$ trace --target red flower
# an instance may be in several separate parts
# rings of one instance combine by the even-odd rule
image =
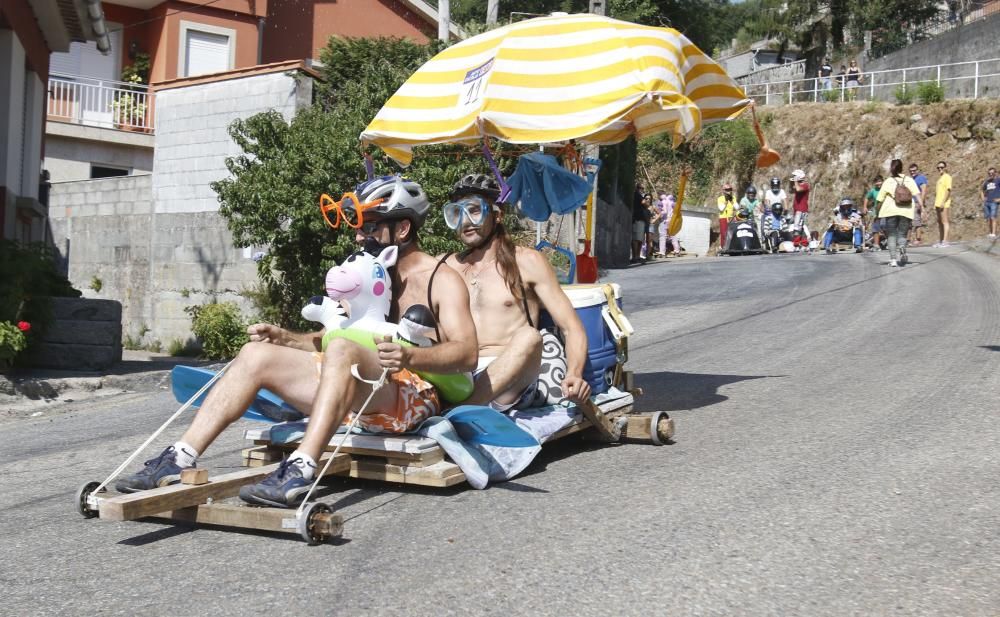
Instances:
[[[18,329],[23,332],[28,332],[31,328],[31,324],[28,322],[24,321],[20,321],[17,325]]]

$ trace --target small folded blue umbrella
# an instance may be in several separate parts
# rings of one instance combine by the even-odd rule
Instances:
[[[547,221],[552,214],[566,214],[582,206],[585,202],[592,189],[587,180],[563,168],[554,156],[538,152],[533,152],[520,156],[514,173],[507,181],[511,191],[505,203],[520,203],[519,207],[523,214],[537,223]]]

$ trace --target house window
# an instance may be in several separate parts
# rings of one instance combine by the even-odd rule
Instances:
[[[130,170],[126,168],[107,165],[100,165],[91,163],[90,179],[108,178],[111,177],[125,176],[129,175]]]
[[[182,21],[180,33],[181,38],[179,64],[181,76],[186,77],[226,71],[234,68],[236,39],[236,30],[192,22]]]

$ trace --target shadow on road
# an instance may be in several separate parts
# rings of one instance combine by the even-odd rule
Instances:
[[[992,351],[1000,351],[1000,345],[981,345],[980,348],[981,348]]]
[[[685,373],[662,371],[662,372],[635,374],[635,385],[643,389],[643,395],[636,399],[636,411],[673,411],[698,409],[728,400],[729,397],[718,393],[719,387],[743,381],[770,378],[783,378],[787,375],[774,375],[752,376]]]

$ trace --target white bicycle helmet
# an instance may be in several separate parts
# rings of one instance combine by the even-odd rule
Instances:
[[[361,201],[367,203],[380,199],[384,201],[373,208],[365,211],[365,216],[378,220],[409,219],[415,228],[419,228],[425,220],[430,208],[430,203],[426,194],[422,188],[417,182],[397,176],[381,176],[357,185],[355,192]]]
[[[797,181],[803,181],[806,177],[806,173],[800,169],[795,169],[791,175],[791,179]]]

